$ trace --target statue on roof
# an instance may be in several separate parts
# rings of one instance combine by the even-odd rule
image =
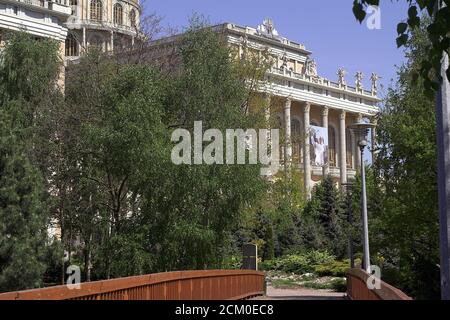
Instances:
[[[376,95],[377,93],[377,83],[380,78],[381,80],[381,77],[375,73],[372,73],[371,76],[370,80],[372,81],[372,91],[373,95]]]
[[[347,72],[345,70],[342,66],[341,68],[339,68],[337,73],[338,77],[338,84],[342,86],[345,86],[346,84],[345,76]]]
[[[362,72],[358,71],[355,75],[355,82],[356,88],[358,91],[362,91],[363,90],[363,86],[362,81],[364,76]]]
[[[318,75],[317,69],[317,65],[314,59],[312,59],[308,58],[306,62],[306,69],[305,67],[306,73],[307,75],[317,77]]]
[[[265,36],[274,37],[278,37],[279,35],[277,31],[274,26],[273,20],[269,18],[266,18],[261,25],[260,24],[257,28],[258,33]]]

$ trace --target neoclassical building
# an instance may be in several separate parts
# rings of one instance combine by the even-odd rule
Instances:
[[[247,47],[257,51],[267,50],[274,59],[273,66],[268,70],[264,84],[258,90],[266,97],[268,106],[272,106],[271,100],[282,101],[282,107],[274,110],[266,110],[267,114],[278,118],[280,128],[283,132],[285,144],[281,151],[283,160],[294,168],[300,169],[303,173],[305,191],[310,194],[312,187],[326,175],[331,175],[337,183],[341,184],[353,179],[360,164],[360,154],[355,137],[349,125],[366,118],[373,121],[379,110],[378,105],[380,100],[377,96],[377,81],[379,77],[373,72],[370,78],[372,85],[368,90],[363,87],[363,74],[358,71],[353,81],[347,80],[345,70],[337,67],[336,79],[327,79],[319,75],[317,71],[317,65],[312,56],[312,52],[308,51],[304,45],[287,39],[279,35],[270,19],[266,19],[263,24],[256,28],[244,27],[229,23],[216,27],[226,34],[227,42],[237,50],[241,56]],[[312,166],[310,151],[310,126],[317,126],[325,128],[328,132],[328,165],[323,167]],[[354,81],[354,86],[349,84]]]
[[[69,0],[56,0],[52,1],[46,0],[0,0],[0,43],[2,40],[2,34],[8,31],[23,31],[33,35],[37,38],[51,38],[61,42],[61,51],[64,52],[64,44],[67,34],[67,29],[65,24],[71,13],[71,11],[66,1]]]
[[[138,33],[141,10],[141,8],[138,0],[68,0],[71,8],[71,16],[68,20],[66,25],[69,31],[66,41],[65,51],[66,59],[71,60],[78,58],[83,51],[90,46],[95,46],[106,52],[111,52],[119,48],[124,48],[132,46],[135,38]]]

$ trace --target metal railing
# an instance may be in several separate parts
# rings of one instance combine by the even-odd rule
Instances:
[[[185,271],[162,273],[100,281],[81,283],[79,289],[71,288],[65,285],[46,288],[12,292],[0,294],[0,300],[238,300],[263,295],[265,290],[265,276],[263,272],[247,270],[202,270],[198,271]]]
[[[370,275],[361,269],[351,269],[346,273],[347,283],[347,295],[350,299],[355,300],[412,300],[412,298],[407,295],[400,290],[380,280],[380,285],[379,289],[369,289],[367,282]]]

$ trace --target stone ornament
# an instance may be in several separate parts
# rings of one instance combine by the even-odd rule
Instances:
[[[346,85],[346,81],[345,78],[346,72],[344,68],[342,67],[340,68],[339,68],[337,73],[338,77],[338,83],[340,86],[344,86]]]
[[[362,91],[363,90],[363,86],[362,81],[364,76],[362,72],[358,71],[355,75],[355,82],[356,88],[358,91]]]
[[[372,73],[371,76],[370,80],[372,81],[372,94],[375,95],[377,94],[377,83],[379,79],[381,79],[382,78],[375,73]]]

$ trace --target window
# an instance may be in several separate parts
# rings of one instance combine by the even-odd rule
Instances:
[[[117,3],[114,6],[114,24],[118,25],[122,25],[123,23],[123,9],[121,4]]]
[[[302,150],[301,129],[301,125],[300,121],[296,119],[292,119],[291,124],[291,133],[293,160],[294,163],[302,163]]]
[[[91,0],[90,5],[90,18],[91,20],[100,21],[102,20],[102,10],[103,12],[102,4],[101,0]]]
[[[136,27],[136,13],[134,9],[131,9],[129,16],[130,16],[130,24],[132,27]]]
[[[346,131],[346,159],[347,167],[349,168],[353,168],[353,158],[352,160],[353,150],[352,136],[350,131],[351,130],[347,128]]]
[[[328,130],[329,146],[329,166],[332,167],[336,167],[336,136],[335,131],[333,127],[329,126]]]
[[[78,43],[73,34],[68,34],[68,35],[65,42],[65,54],[67,57],[78,56]]]

